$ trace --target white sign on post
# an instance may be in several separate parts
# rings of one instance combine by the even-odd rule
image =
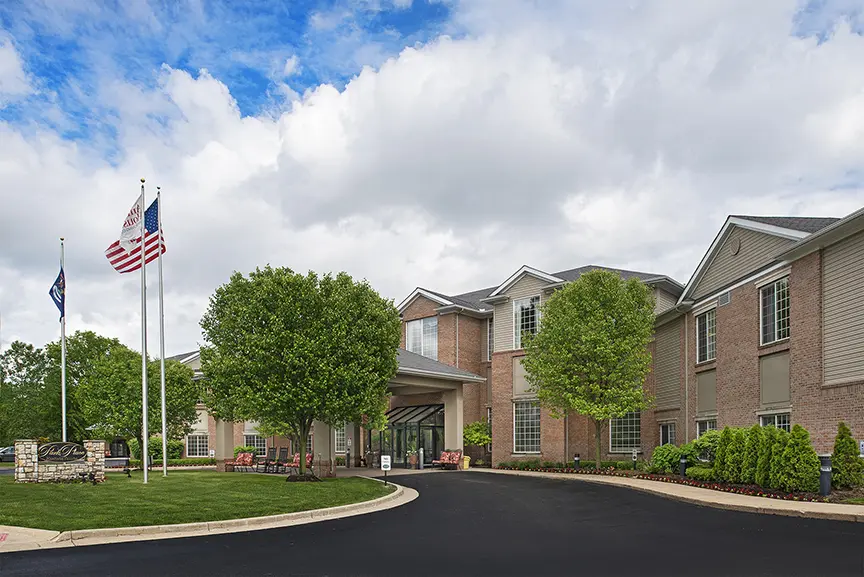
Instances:
[[[381,470],[383,471],[387,471],[391,470],[391,456],[387,455],[382,455],[381,458]]]

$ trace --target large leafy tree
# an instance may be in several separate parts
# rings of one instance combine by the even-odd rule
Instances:
[[[90,425],[96,438],[112,438],[116,436],[137,439],[140,447],[143,440],[141,379],[141,354],[117,343],[110,346],[109,351],[84,373],[78,386],[78,398],[84,418]],[[166,410],[167,432],[169,438],[179,438],[187,434],[197,419],[196,405],[201,399],[200,385],[194,380],[192,369],[176,361],[166,359]],[[159,361],[150,361],[148,365],[148,427],[151,434],[161,431],[160,369]]]
[[[371,426],[383,424],[387,398],[387,384],[398,368],[396,353],[400,338],[400,318],[392,302],[381,297],[365,282],[356,282],[347,274],[317,276],[313,271],[304,276],[285,268],[268,267],[245,276],[236,272],[227,283],[217,289],[201,322],[207,345],[201,348],[202,370],[206,378],[205,400],[214,416],[227,420],[256,420],[267,430],[281,430],[305,440],[314,420],[335,424],[367,418]],[[305,473],[305,443],[301,442],[301,473]]]
[[[597,467],[601,460],[601,426],[609,420],[646,407],[650,401],[643,389],[644,380],[650,368],[651,356],[648,348],[654,329],[654,298],[650,287],[635,279],[624,280],[618,273],[598,269],[589,272],[555,292],[542,308],[540,328],[536,335],[526,334],[524,338],[526,354],[524,361],[527,379],[542,405],[549,409],[552,415],[559,418],[571,411],[591,418],[595,425]]]
[[[45,386],[45,378],[48,368],[48,360],[44,350],[20,341],[14,341],[7,350],[0,354],[0,446],[11,444],[16,439],[48,437],[52,427],[51,419],[52,405],[56,405],[59,413],[60,400],[59,392],[55,400]]]

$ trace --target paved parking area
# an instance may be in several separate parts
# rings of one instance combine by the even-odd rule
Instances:
[[[761,515],[700,507],[616,487],[570,481],[450,472],[433,474],[393,476],[393,480],[418,490],[421,497],[404,506],[378,513],[303,526],[235,534],[18,553],[0,554],[0,575],[289,575],[529,575],[864,575],[864,524]]]

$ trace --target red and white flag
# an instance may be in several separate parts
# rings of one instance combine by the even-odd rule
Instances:
[[[114,268],[121,273],[133,272],[141,269],[141,219],[143,215],[145,231],[144,241],[145,251],[145,260],[148,264],[160,256],[159,248],[161,232],[158,215],[158,199],[154,201],[147,210],[143,211],[143,193],[130,211],[124,223],[120,239],[111,244],[105,252],[106,257]],[[161,246],[161,253],[167,252],[163,236]]]

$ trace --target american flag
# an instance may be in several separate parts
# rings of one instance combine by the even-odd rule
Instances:
[[[141,239],[140,235],[129,241],[134,246],[128,251],[122,246],[120,240],[113,242],[104,253],[112,266],[120,273],[134,272],[141,269],[141,251],[140,247]],[[159,257],[159,237],[158,200],[154,200],[144,214],[145,232],[145,259],[148,264]],[[133,217],[136,209],[140,212],[137,202],[127,218],[127,222]],[[163,233],[162,244],[162,253],[166,252],[166,248]]]

